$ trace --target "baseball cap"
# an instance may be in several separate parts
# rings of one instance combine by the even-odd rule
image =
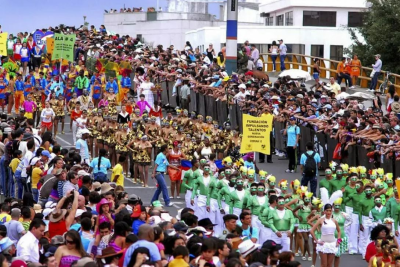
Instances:
[[[35,165],[40,159],[39,157],[36,157],[32,159],[30,163],[31,166]]]
[[[174,224],[173,227],[176,231],[181,232],[187,232],[188,228],[188,226],[183,222],[178,222]]]
[[[89,173],[84,170],[79,170],[77,174],[79,175],[77,176],[90,176],[90,173]]]
[[[10,267],[27,267],[27,265],[24,261],[20,260],[15,260],[11,263]]]
[[[50,152],[46,150],[43,150],[41,153],[42,156],[45,156],[50,158],[51,156]]]

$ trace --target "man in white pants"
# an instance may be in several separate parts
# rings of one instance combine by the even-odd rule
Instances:
[[[293,215],[292,211],[285,208],[285,200],[283,196],[279,196],[278,199],[277,209],[271,211],[268,216],[268,221],[272,231],[271,239],[278,244],[282,245],[282,251],[290,251],[290,237],[294,229],[295,219]]]

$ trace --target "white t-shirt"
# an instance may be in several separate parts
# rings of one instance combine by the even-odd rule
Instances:
[[[27,150],[25,155],[23,159],[23,169],[21,173],[22,178],[23,177],[27,177],[28,175],[27,176],[27,171],[26,169],[29,165],[30,160],[34,157],[32,156],[34,156],[32,151],[28,150]]]
[[[154,87],[154,84],[150,82],[145,82],[141,83],[140,87],[143,91],[150,90]]]
[[[88,128],[86,126],[87,122],[87,118],[83,119],[85,118],[79,117],[81,118],[77,118],[76,121],[77,125],[79,125],[79,129],[84,129]]]
[[[47,123],[52,121],[52,117],[56,115],[55,114],[52,108],[46,108],[42,110],[41,117],[43,122]],[[47,117],[48,116],[50,117]]]

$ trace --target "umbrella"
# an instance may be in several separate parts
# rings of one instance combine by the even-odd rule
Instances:
[[[336,96],[337,101],[338,100],[342,100],[347,99],[348,95],[349,96],[351,95],[345,92],[343,92],[339,94]]]
[[[353,94],[346,97],[346,99],[355,100],[363,101],[366,100],[372,100],[376,97],[375,96],[367,93],[359,92],[357,92]]]
[[[286,70],[280,73],[278,77],[281,77],[288,76],[292,79],[303,79],[306,81],[308,81],[312,79],[310,74],[307,72],[302,70],[296,69],[289,69],[291,70]]]

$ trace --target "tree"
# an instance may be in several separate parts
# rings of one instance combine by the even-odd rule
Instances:
[[[376,54],[380,54],[384,70],[388,70],[394,73],[400,73],[400,63],[397,55],[400,54],[400,0],[368,0],[370,8],[365,13],[363,26],[356,28],[348,28],[354,44],[346,50],[351,54],[357,54],[363,65],[369,67],[375,62],[374,55]],[[360,40],[359,36],[363,37],[364,41]]]

